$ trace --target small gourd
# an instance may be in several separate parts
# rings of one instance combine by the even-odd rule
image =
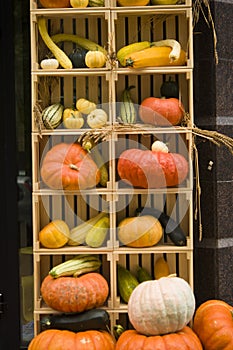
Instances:
[[[92,68],[101,68],[105,66],[107,59],[106,55],[103,52],[99,51],[90,51],[92,50],[88,51],[85,57],[85,62],[87,66],[87,67]]]
[[[87,68],[86,64],[85,63],[85,57],[88,50],[84,49],[80,47],[76,47],[69,55],[69,57],[72,63],[74,68]]]
[[[76,101],[76,106],[77,110],[84,114],[88,114],[92,112],[92,111],[96,109],[96,105],[95,103],[84,98],[81,98]]]
[[[89,1],[87,0],[70,0],[70,5],[74,8],[86,8],[88,5]]]
[[[51,249],[54,249],[63,247],[68,241],[70,234],[70,230],[67,224],[62,220],[57,219],[50,222],[40,230],[39,235],[39,241],[43,247]]]
[[[46,129],[53,129],[57,128],[60,124],[62,120],[63,111],[64,107],[59,103],[55,103],[45,108],[42,112],[42,120],[44,125]]]
[[[155,140],[157,141],[154,141],[151,147],[151,150],[154,152],[161,152],[168,153],[169,151],[169,150],[166,144],[163,142],[159,140]]]
[[[92,111],[92,112],[88,114],[87,119],[87,123],[89,126],[89,127],[93,129],[97,128],[101,128],[102,127],[107,123],[108,117],[107,113],[102,109],[100,108],[96,108],[96,109]]]
[[[162,97],[169,98],[179,98],[179,88],[178,84],[174,79],[173,81],[170,75],[169,78],[169,79],[164,81],[161,86],[160,89],[160,93]]]
[[[59,67],[59,63],[57,59],[55,58],[46,58],[42,60],[40,64],[41,68],[45,70],[49,70],[56,69]]]
[[[63,124],[65,128],[72,129],[80,129],[83,127],[84,123],[84,119],[81,112],[80,113],[77,109],[67,108],[66,108],[63,113]]]

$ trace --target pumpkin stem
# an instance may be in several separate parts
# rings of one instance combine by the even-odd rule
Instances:
[[[79,169],[76,165],[72,164],[70,164],[69,167],[74,170],[79,171]]]

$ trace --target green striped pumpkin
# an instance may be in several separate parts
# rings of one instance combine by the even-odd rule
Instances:
[[[60,124],[62,120],[64,106],[59,103],[55,103],[45,108],[42,112],[42,120],[44,125],[46,129],[53,129],[57,128]]]

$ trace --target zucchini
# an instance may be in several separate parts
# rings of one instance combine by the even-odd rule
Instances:
[[[178,223],[168,215],[154,208],[141,207],[136,209],[136,215],[152,215],[156,217],[160,222],[164,230],[164,233],[168,235],[172,242],[177,246],[185,246],[186,244],[186,238],[185,234]]]
[[[134,52],[139,51],[143,49],[148,48],[152,45],[151,44],[149,41],[143,41],[141,42],[135,42],[131,44],[125,46],[121,48],[117,51],[117,55],[116,55],[118,60],[122,66],[126,66],[126,64],[125,57],[129,54]]]
[[[68,330],[71,331],[76,332],[90,330],[102,330],[109,331],[110,327],[110,319],[109,315],[107,311],[103,309],[99,309],[95,308],[95,309],[88,310],[81,313],[56,314],[47,316],[41,319],[41,325],[43,330],[50,329]]]
[[[135,276],[127,269],[121,265],[119,263],[117,266],[117,274],[118,290],[120,295],[122,299],[125,303],[128,303],[130,295],[136,286],[140,284],[139,283]]]
[[[140,283],[146,281],[151,280],[153,279],[149,272],[144,268],[140,266],[137,266],[136,273],[136,274],[137,279]]]

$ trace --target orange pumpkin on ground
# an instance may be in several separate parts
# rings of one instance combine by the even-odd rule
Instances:
[[[61,143],[52,147],[45,155],[42,161],[41,174],[42,179],[47,186],[53,189],[78,190],[82,190],[94,187],[100,182],[100,172],[96,164],[86,150],[82,149],[81,145],[75,143],[71,144],[65,143]]]
[[[101,274],[94,272],[84,274],[79,277],[60,277],[55,279],[49,275],[42,281],[41,288],[41,294],[43,299],[47,305],[55,310],[63,312],[80,312],[102,306],[105,302],[108,296],[109,290],[108,284],[105,278]]]
[[[76,333],[71,331],[65,330],[61,330],[49,329],[51,330],[46,330],[40,333],[32,339],[29,345],[28,350],[49,350],[47,349],[56,350],[62,350],[80,349],[91,350],[95,349],[114,350],[115,348],[115,341],[113,337],[110,333],[104,331],[90,330]]]
[[[186,326],[181,330],[179,332],[167,334],[162,336],[146,336],[141,334],[134,330],[127,330],[121,334],[116,344],[116,350],[150,350],[154,349],[165,350],[201,350],[203,349],[200,341],[197,336],[190,328]]]
[[[163,98],[149,97],[144,99],[141,103],[139,107],[139,116],[142,121],[147,124],[151,124],[157,126],[175,126],[180,124],[184,116],[184,107],[180,100],[176,98]]]
[[[233,307],[222,300],[209,300],[203,303],[198,307],[194,316],[193,327],[194,332],[197,334],[201,341],[205,350],[233,350]]]
[[[130,184],[135,187],[142,188],[159,188],[176,186],[182,183],[188,175],[188,162],[183,156],[177,153],[154,152],[149,150],[129,149],[122,152],[119,158],[117,167],[120,178],[125,182]]]

